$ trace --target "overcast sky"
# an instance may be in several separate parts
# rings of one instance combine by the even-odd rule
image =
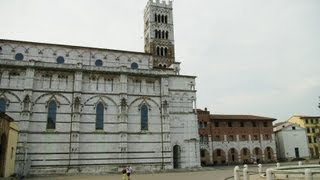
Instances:
[[[181,74],[197,76],[197,106],[202,109],[206,106],[211,113],[232,114],[248,114],[273,117],[281,121],[286,120],[293,115],[320,115],[319,103],[320,89],[320,0],[174,0],[174,17],[176,60],[181,62]],[[0,0],[0,39],[20,40],[84,46],[135,51],[143,51],[143,11],[147,0]]]

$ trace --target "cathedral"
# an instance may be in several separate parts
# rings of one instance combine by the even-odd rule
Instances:
[[[0,39],[0,112],[4,113],[14,120],[18,127],[19,131],[17,147],[10,152],[16,154],[15,169],[17,173],[22,171],[31,175],[81,173],[99,173],[116,172],[124,166],[129,164],[137,171],[148,171],[200,167],[200,152],[196,107],[196,101],[195,76],[180,75],[180,62],[175,62],[174,35],[172,2],[148,0],[144,13],[144,30],[145,52],[136,52],[99,48]]]

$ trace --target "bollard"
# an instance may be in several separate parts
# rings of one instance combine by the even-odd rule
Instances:
[[[258,164],[258,172],[260,176],[262,173],[262,165],[260,164]]]
[[[276,166],[278,169],[280,167],[280,163],[277,163]]]
[[[243,180],[249,180],[248,172],[248,168],[244,168],[243,171]]]
[[[239,166],[235,166],[234,171],[234,180],[240,180],[240,176],[238,170],[239,172]]]
[[[266,171],[266,180],[272,180],[272,169],[268,168]]]
[[[312,180],[313,179],[311,170],[309,169],[305,169],[305,180]]]
[[[302,161],[299,161],[298,164],[300,166],[302,166]]]

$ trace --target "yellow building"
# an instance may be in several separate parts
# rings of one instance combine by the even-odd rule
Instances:
[[[311,158],[319,158],[319,147],[320,131],[320,116],[292,116],[288,121],[299,125],[300,126],[304,128],[306,128],[307,134],[308,144]]]
[[[18,134],[18,128],[16,124],[14,123],[12,118],[3,113],[0,113],[0,177],[8,177],[14,173],[15,160],[16,154],[16,150]]]

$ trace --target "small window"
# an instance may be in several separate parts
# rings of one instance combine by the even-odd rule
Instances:
[[[138,67],[139,67],[137,63],[133,62],[131,65],[131,69],[138,69]]]
[[[232,127],[232,122],[228,122],[228,127]]]
[[[24,58],[23,54],[21,53],[17,53],[15,56],[15,60],[22,61]]]
[[[254,127],[258,127],[257,126],[256,122],[252,122],[252,126]]]
[[[95,61],[95,65],[98,66],[102,66],[103,64],[102,60],[99,59]]]
[[[219,127],[219,122],[214,122],[214,126],[217,127]]]
[[[296,130],[296,127],[294,126],[293,125],[292,130]]]
[[[244,122],[240,122],[240,127],[244,127]]]
[[[263,125],[264,127],[268,127],[268,123],[266,122],[264,122]]]
[[[56,60],[57,63],[60,64],[64,64],[64,60],[65,62],[64,57],[60,56],[59,56]]]

